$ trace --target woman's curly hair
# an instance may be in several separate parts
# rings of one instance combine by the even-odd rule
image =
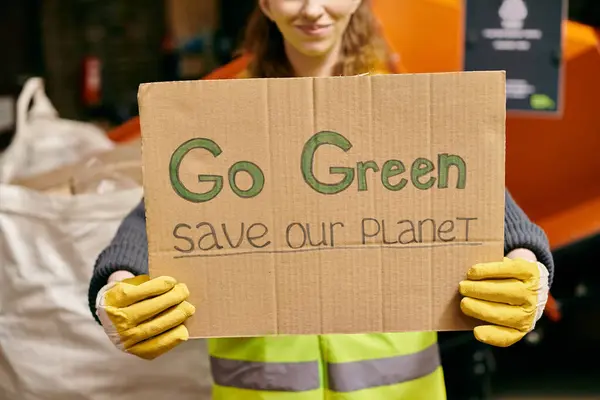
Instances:
[[[344,76],[365,74],[372,72],[376,69],[386,68],[390,58],[388,49],[380,33],[380,28],[376,19],[373,14],[370,1],[363,0],[351,18],[342,39],[342,53],[339,61],[334,70],[334,75]],[[289,77],[295,75],[285,53],[283,37],[276,24],[264,15],[258,6],[249,19],[241,52],[251,55],[251,61],[248,67],[248,72],[250,76],[258,78]]]

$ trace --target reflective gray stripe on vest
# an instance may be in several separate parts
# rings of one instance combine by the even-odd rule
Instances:
[[[211,369],[214,381],[217,385],[252,390],[298,392],[313,390],[320,388],[320,382],[319,365],[317,361],[311,362],[284,363],[274,362],[255,362],[234,360],[211,357]]]
[[[438,347],[437,343],[417,353],[387,358],[383,358],[353,362],[328,364],[329,388],[336,392],[349,392],[358,390],[402,383],[429,375],[441,365]]]

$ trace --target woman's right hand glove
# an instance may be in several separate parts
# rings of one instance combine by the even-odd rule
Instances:
[[[178,282],[172,277],[158,277],[152,280],[146,274],[135,277],[108,283],[99,291],[96,302],[97,314],[107,335],[116,347],[125,352],[133,354],[144,359],[151,360],[165,353],[188,339],[189,335],[184,323],[195,311],[194,306],[185,300],[189,297],[189,291],[186,285]]]

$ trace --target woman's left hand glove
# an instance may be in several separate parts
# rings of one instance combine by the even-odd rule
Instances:
[[[468,316],[487,322],[492,325],[483,325],[475,327],[474,334],[477,340],[494,346],[507,347],[519,341],[528,333],[534,329],[536,323],[542,315],[547,301],[549,289],[549,274],[547,268],[539,262],[532,262],[521,259],[504,258],[502,262],[483,263],[475,265],[468,271],[467,280],[460,282],[459,288],[460,292],[464,297],[461,302],[461,310]]]

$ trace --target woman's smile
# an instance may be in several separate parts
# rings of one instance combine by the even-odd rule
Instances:
[[[347,27],[358,8],[363,4],[363,0],[259,0],[259,5],[265,16],[277,26],[285,41],[287,51],[294,51],[299,55],[305,56],[314,59],[314,57],[321,58],[330,56],[332,61],[337,59],[343,38]],[[368,3],[364,3],[365,7],[369,7]]]
[[[333,24],[296,24],[295,27],[301,32],[307,36],[313,37],[317,38],[325,36],[330,33],[331,29],[333,28]]]

